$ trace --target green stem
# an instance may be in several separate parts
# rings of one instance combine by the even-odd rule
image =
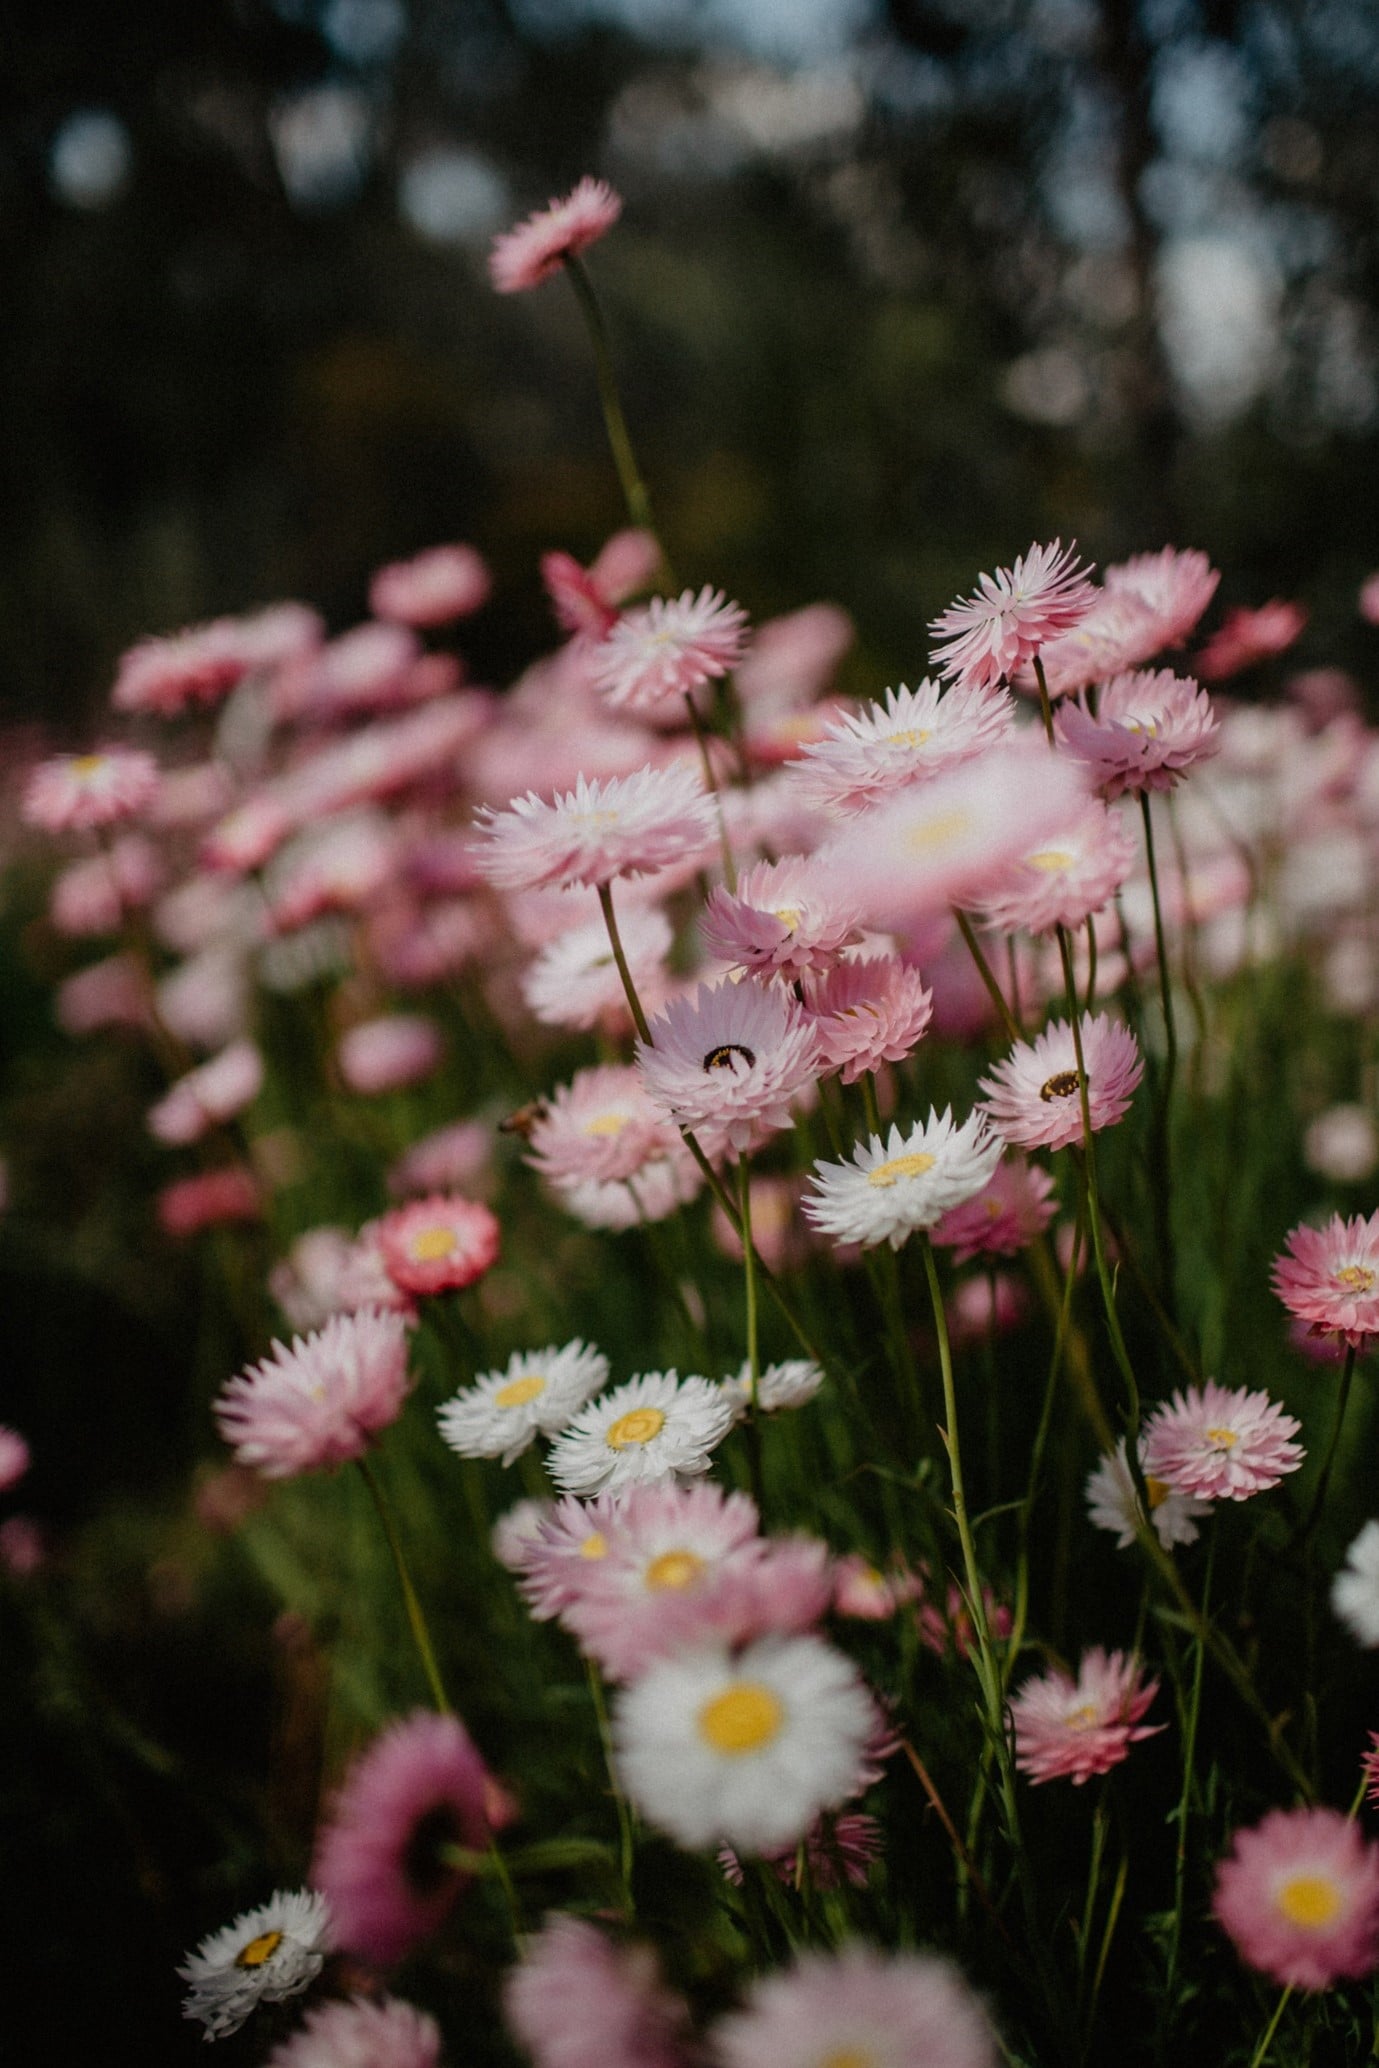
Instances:
[[[726,887],[730,893],[736,893],[737,874],[720,793],[709,750],[708,735],[692,694],[687,692],[684,698],[700,757],[705,786],[714,803]]]
[[[1347,1349],[1339,1390],[1336,1414],[1327,1450],[1310,1507],[1290,1549],[1295,1550],[1309,1539],[1320,1518],[1339,1445],[1351,1389],[1357,1353],[1352,1343]]]
[[[1206,1647],[1200,1635],[1195,1640],[1193,1676],[1186,1726],[1183,1736],[1183,1775],[1179,1801],[1176,1839],[1174,1905],[1167,1960],[1164,2009],[1166,2022],[1172,2018],[1182,1929],[1188,1852],[1187,1835],[1191,1801],[1195,1746],[1199,1719]],[[1202,1588],[1201,1611],[1204,1621],[1209,1615],[1217,1535],[1214,1526],[1209,1532],[1208,1553]]]
[[[1161,1269],[1170,1306],[1174,1305],[1176,1270],[1171,1217],[1171,1099],[1177,1067],[1178,1045],[1166,938],[1163,920],[1149,794],[1142,791],[1140,800],[1151,893],[1165,1035],[1165,1056],[1162,1076],[1157,1086],[1152,1131],[1154,1170],[1154,1205]]]
[[[451,1707],[439,1670],[426,1621],[409,1570],[399,1534],[381,1484],[368,1460],[362,1456],[357,1462],[379,1518],[394,1564],[401,1587],[411,1632],[437,1709],[444,1714],[451,1714]]]
[[[619,1864],[628,1919],[635,1916],[633,1885],[634,1833],[630,1809],[618,1778],[610,1720],[599,1670],[592,1660],[586,1660],[587,1679],[596,1716],[612,1795],[616,1806],[619,1830]]]
[[[1176,1071],[1178,1047],[1166,938],[1163,920],[1149,794],[1142,791],[1140,799],[1153,910],[1166,1046],[1163,1104],[1167,1105]]]
[[[636,526],[655,533],[650,499],[637,463],[620,398],[605,322],[592,282],[580,258],[569,253],[563,262],[581,308],[591,341],[601,405],[609,443],[631,522]]]
[[[1050,746],[1054,745],[1055,739],[1054,724],[1049,691],[1040,653],[1035,653],[1032,658],[1033,666],[1040,697],[1041,715],[1047,740]]]
[[[974,930],[966,914],[954,907],[953,915],[984,985],[990,997],[1009,1039],[1017,1043],[1023,1038],[1021,1029],[1003,992],[983,953]]]
[[[764,1513],[759,1405],[760,1367],[756,1257],[752,1236],[749,1158],[743,1153],[738,1161],[738,1194],[744,1269],[749,1391],[745,1433],[753,1497],[760,1515]]]
[[[1292,1995],[1293,1991],[1290,1984],[1282,1993],[1272,2016],[1251,2059],[1250,2068],[1261,2068],[1269,2051],[1284,2011]]]

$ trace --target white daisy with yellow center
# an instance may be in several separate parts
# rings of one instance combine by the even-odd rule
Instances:
[[[812,1181],[816,1192],[803,1201],[803,1210],[815,1227],[839,1241],[871,1246],[887,1240],[897,1250],[914,1230],[931,1228],[948,1210],[966,1202],[985,1187],[999,1162],[1004,1146],[980,1113],[958,1126],[946,1108],[942,1116],[931,1110],[929,1120],[904,1135],[893,1124],[885,1141],[875,1135],[856,1150],[850,1162],[816,1164]]]
[[[1128,1549],[1136,1540],[1139,1508],[1128,1464],[1126,1442],[1122,1437],[1114,1455],[1104,1455],[1086,1479],[1084,1492],[1093,1526],[1115,1533],[1118,1548]],[[1194,1542],[1199,1536],[1198,1521],[1210,1512],[1211,1502],[1179,1491],[1160,1478],[1144,1477],[1150,1515],[1160,1542],[1165,1549]]]
[[[762,1638],[735,1654],[715,1645],[655,1664],[624,1692],[614,1721],[618,1767],[628,1794],[648,1821],[691,1849],[726,1843],[741,1852],[764,1852],[803,1838],[818,1814],[842,1804],[860,1788],[865,1750],[878,1722],[875,1705],[851,1662],[821,1639],[808,1636]]]
[[[443,1439],[462,1457],[498,1457],[505,1466],[526,1450],[538,1433],[550,1436],[563,1429],[592,1396],[608,1381],[608,1359],[578,1338],[568,1344],[512,1355],[505,1370],[486,1374],[438,1408],[438,1419]]]
[[[802,1407],[817,1393],[823,1382],[824,1374],[820,1366],[811,1360],[795,1359],[766,1366],[757,1374],[756,1405],[763,1413]],[[737,1373],[723,1381],[723,1390],[732,1403],[735,1418],[740,1420],[748,1413],[752,1395],[750,1360],[744,1362]]]
[[[191,1987],[183,2003],[183,2015],[203,2022],[207,2039],[223,2038],[240,2028],[260,2002],[277,2002],[303,1991],[318,1975],[330,1950],[331,1920],[325,1899],[310,1890],[278,1891],[265,1903],[237,1917],[233,1923],[206,1937],[176,1971]]]
[[[660,1480],[689,1481],[708,1471],[712,1454],[733,1423],[733,1408],[723,1389],[696,1375],[681,1379],[674,1370],[640,1375],[583,1408],[554,1443],[547,1463],[554,1482],[563,1491],[587,1498],[597,1493]]]

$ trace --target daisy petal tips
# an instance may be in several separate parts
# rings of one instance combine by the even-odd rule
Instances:
[[[564,198],[556,200],[495,240],[488,263],[491,283],[500,294],[531,290],[603,236],[620,219],[622,200],[606,182],[587,175]]]
[[[947,1109],[904,1135],[893,1125],[885,1142],[874,1136],[847,1162],[815,1165],[815,1196],[803,1200],[803,1212],[817,1229],[841,1242],[872,1246],[886,1241],[897,1250],[915,1230],[931,1228],[943,1215],[981,1191],[990,1180],[1005,1145],[979,1112],[958,1126]]]

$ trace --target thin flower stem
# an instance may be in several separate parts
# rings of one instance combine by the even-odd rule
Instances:
[[[357,1462],[379,1518],[393,1561],[401,1587],[410,1628],[437,1710],[443,1714],[451,1714],[452,1710],[440,1673],[423,1611],[412,1580],[398,1531],[380,1481],[367,1459],[361,1456]]]
[[[749,1158],[743,1153],[738,1162],[738,1195],[744,1268],[749,1387],[745,1434],[753,1496],[759,1513],[764,1513],[759,1405],[760,1367],[756,1257],[752,1236]]]
[[[1094,1813],[1088,1875],[1081,1926],[1078,1936],[1078,2008],[1081,2013],[1086,1981],[1086,1964],[1098,1889],[1107,1828],[1105,1797],[1100,1796]]]
[[[1178,1045],[1167,946],[1163,919],[1149,793],[1141,791],[1140,802],[1151,891],[1165,1038],[1165,1056],[1162,1076],[1157,1086],[1152,1131],[1154,1174],[1154,1208],[1161,1269],[1170,1305],[1174,1304],[1176,1270],[1171,1215],[1171,1141],[1170,1108],[1177,1067]]]
[[[1176,1071],[1178,1048],[1166,938],[1164,927],[1149,795],[1141,791],[1140,800],[1152,901],[1166,1045],[1163,1103],[1167,1107]]]
[[[584,316],[592,348],[601,405],[609,443],[630,518],[635,526],[655,532],[650,498],[639,469],[623,411],[604,318],[593,284],[580,258],[568,253],[563,262]]]
[[[952,1819],[931,1776],[916,1750],[908,1740],[901,1738],[901,1748],[914,1771],[924,1793],[944,1829],[961,1871],[971,1885],[988,1916],[1008,1945],[1011,1939],[1005,1925],[994,1905],[990,1893],[980,1872]]]
[[[619,1828],[619,1863],[628,1920],[635,1917],[633,1885],[633,1869],[635,1842],[631,1812],[618,1777],[610,1721],[601,1677],[597,1665],[590,1659],[585,1659],[587,1680],[596,1717],[612,1794],[616,1808]]]
[[[1337,1409],[1329,1443],[1310,1507],[1289,1548],[1295,1550],[1308,1541],[1319,1520],[1324,1505],[1330,1477],[1337,1454],[1351,1390],[1357,1354],[1353,1344],[1348,1344],[1338,1394]]]
[[[1032,662],[1040,697],[1041,715],[1047,740],[1050,746],[1054,746],[1055,736],[1051,700],[1041,656],[1037,651],[1032,657]]]
[[[1284,2011],[1293,1993],[1291,1984],[1282,1993],[1272,2016],[1251,2059],[1250,2068],[1261,2068],[1269,2051]]]
[[[1009,1039],[1017,1043],[1023,1038],[1022,1031],[980,946],[975,931],[965,913],[955,908],[952,913]]]
[[[687,692],[684,698],[700,757],[705,785],[714,802],[725,882],[729,893],[736,893],[737,874],[720,793],[709,750],[708,735],[692,694]]]
[[[1089,917],[1086,922],[1086,931],[1088,947],[1088,978],[1085,999],[1085,1010],[1089,1015],[1094,1010],[1098,965],[1098,943],[1093,919]]]
[[[648,1046],[653,1046],[649,1024],[631,975],[614,910],[611,882],[598,885],[600,905],[615,961],[636,1029],[642,1041]]]
[[[1164,2008],[1166,2022],[1172,2018],[1182,1931],[1188,1851],[1187,1836],[1191,1802],[1196,1739],[1199,1721],[1206,1646],[1198,1634],[1195,1639],[1193,1678],[1183,1739],[1183,1776],[1178,1808],[1175,1856],[1174,1904],[1166,1968]],[[1202,1587],[1201,1612],[1204,1620],[1208,1618],[1218,1531],[1213,1526],[1209,1531],[1207,1558]]]

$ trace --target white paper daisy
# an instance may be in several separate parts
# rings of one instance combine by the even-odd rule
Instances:
[[[176,1972],[191,1986],[183,2005],[183,2015],[203,2022],[208,2040],[224,2037],[239,2029],[260,2002],[277,2002],[303,1991],[321,1970],[330,1947],[330,1915],[325,1899],[312,1891],[276,1892],[267,1902],[237,1917],[233,1923],[206,1937]]]
[[[553,1445],[547,1461],[552,1478],[562,1490],[584,1498],[605,1491],[671,1478],[683,1482],[707,1472],[713,1451],[732,1426],[733,1408],[722,1389],[698,1375],[680,1379],[675,1370],[642,1374],[583,1408]]]
[[[982,1113],[975,1113],[959,1127],[947,1108],[905,1136],[893,1125],[885,1142],[875,1136],[856,1150],[850,1162],[817,1164],[813,1179],[816,1194],[803,1200],[803,1212],[815,1227],[841,1242],[871,1246],[887,1240],[897,1250],[914,1230],[930,1228],[946,1212],[970,1199],[988,1183],[1005,1147]]]
[[[720,1646],[697,1650],[653,1666],[621,1697],[614,1722],[618,1769],[628,1793],[649,1822],[692,1849],[728,1843],[737,1851],[762,1852],[794,1843],[805,1834],[818,1814],[851,1798],[863,1784],[864,1753],[878,1721],[875,1705],[851,1662],[818,1637],[804,1636],[762,1638],[735,1655]]]
[[[1137,1534],[1138,1506],[1127,1460],[1126,1440],[1122,1437],[1113,1455],[1104,1455],[1086,1479],[1085,1492],[1090,1520],[1095,1526],[1115,1533],[1119,1549],[1132,1546]],[[1177,1491],[1164,1480],[1146,1476],[1146,1489],[1153,1523],[1161,1544],[1166,1548],[1194,1543],[1200,1535],[1196,1521],[1210,1512],[1211,1502]]]
[[[537,1433],[552,1435],[561,1429],[608,1380],[608,1359],[600,1352],[577,1339],[563,1346],[512,1355],[504,1372],[489,1372],[438,1408],[441,1435],[453,1450],[464,1457],[497,1457],[507,1466],[528,1447]]]
[[[1379,1520],[1366,1523],[1347,1550],[1345,1564],[1332,1581],[1331,1600],[1333,1610],[1359,1645],[1370,1648],[1379,1646]]]
[[[767,1366],[758,1373],[757,1404],[760,1410],[767,1412],[796,1408],[812,1399],[823,1383],[824,1373],[812,1360],[796,1359]],[[741,1420],[747,1413],[751,1398],[750,1361],[745,1361],[737,1374],[724,1380],[722,1389],[732,1403],[735,1420]]]

